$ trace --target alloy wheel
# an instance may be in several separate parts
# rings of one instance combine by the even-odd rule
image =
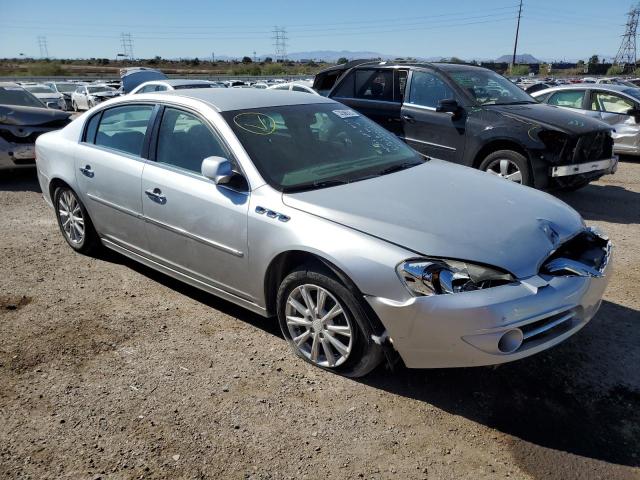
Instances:
[[[516,163],[508,159],[503,158],[501,159],[496,159],[487,166],[485,171],[489,173],[513,182],[521,184],[522,182],[522,173]]]
[[[61,227],[67,239],[73,244],[78,245],[82,243],[85,235],[85,223],[82,210],[78,201],[74,194],[69,190],[64,190],[59,196],[57,204]]]
[[[352,349],[354,332],[348,314],[336,297],[327,290],[319,286],[311,284],[304,284],[293,289],[287,299],[285,311],[287,328],[293,343],[300,353],[312,362],[323,367],[336,367],[344,363],[348,358]]]

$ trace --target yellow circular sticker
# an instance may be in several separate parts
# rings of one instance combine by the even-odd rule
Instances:
[[[272,134],[276,128],[276,124],[273,118],[265,114],[258,112],[247,112],[245,113],[240,113],[234,117],[234,123],[239,127],[253,134],[266,135]]]

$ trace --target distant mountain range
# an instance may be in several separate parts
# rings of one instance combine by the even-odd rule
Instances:
[[[530,54],[526,53],[524,54],[520,54],[516,55],[516,63],[529,64],[541,63],[539,60]],[[510,63],[512,60],[512,55],[503,55],[494,60],[495,62],[502,63]]]

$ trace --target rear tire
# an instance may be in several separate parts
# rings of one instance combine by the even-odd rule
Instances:
[[[511,150],[499,150],[488,155],[480,164],[479,169],[486,172],[513,182],[529,186],[533,186],[533,179],[527,158],[518,152]]]
[[[282,333],[296,355],[315,366],[349,377],[361,377],[372,371],[382,361],[383,355],[381,347],[373,342],[371,327],[358,297],[335,278],[331,271],[314,265],[301,266],[292,272],[282,281],[277,294],[277,314]]]
[[[56,188],[53,198],[54,207],[59,227],[63,236],[71,248],[80,253],[88,255],[93,255],[100,249],[101,243],[86,209],[74,191],[67,186]]]

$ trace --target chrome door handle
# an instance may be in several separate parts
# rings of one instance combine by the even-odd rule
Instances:
[[[403,114],[402,117],[402,119],[408,122],[413,123],[415,120],[416,119],[412,116],[407,114]]]
[[[84,175],[89,178],[93,178],[95,174],[92,170],[90,165],[87,165],[84,167],[79,168],[80,172]]]
[[[166,197],[161,193],[163,192],[157,187],[152,190],[151,189],[145,190],[145,194],[152,200],[158,202],[156,203],[165,204],[166,202]]]

